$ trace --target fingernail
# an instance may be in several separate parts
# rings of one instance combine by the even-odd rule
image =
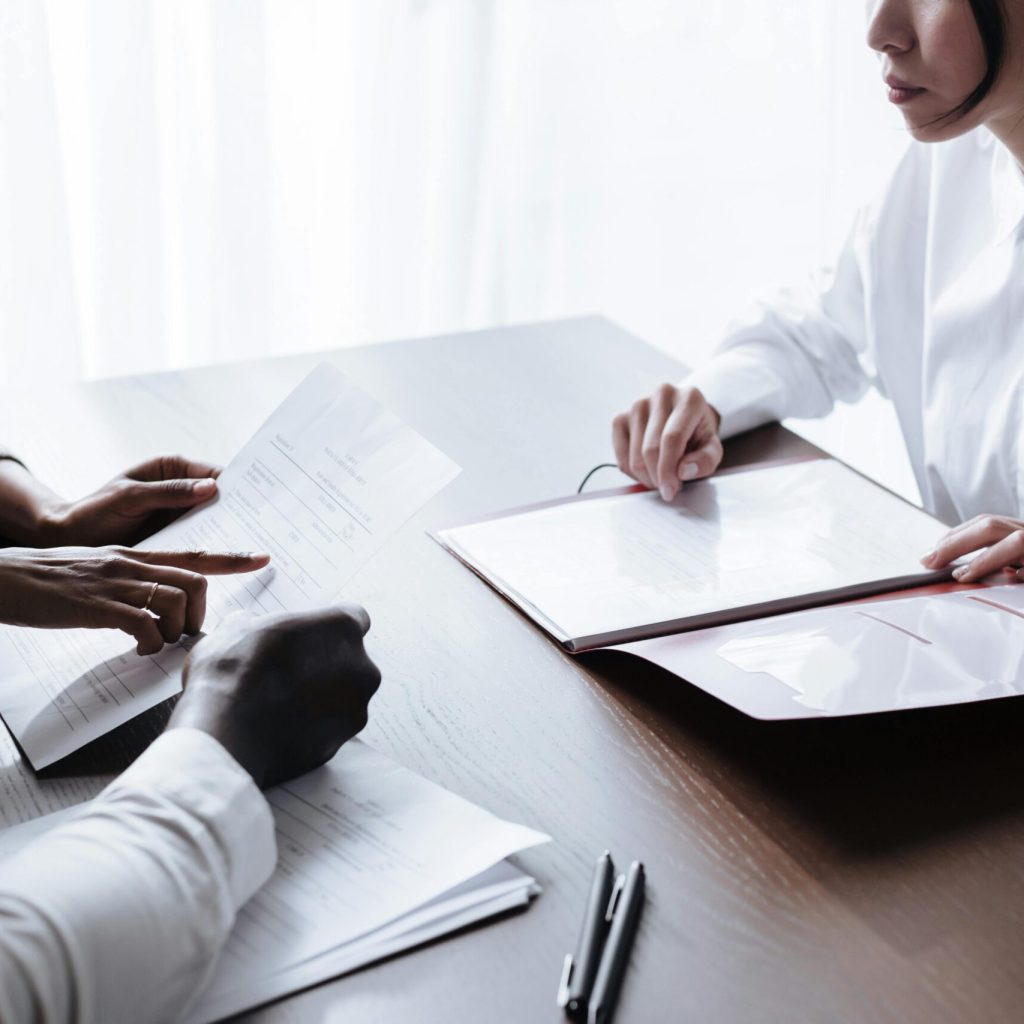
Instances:
[[[661,497],[667,502],[671,501],[673,497],[672,490],[668,485],[664,485],[660,490]]]
[[[205,493],[213,491],[216,487],[215,481],[211,479],[202,479],[193,483],[193,491],[199,493]]]
[[[683,469],[682,476],[682,480],[686,481],[691,480],[697,476],[699,469],[695,463],[689,463]]]
[[[934,549],[928,552],[922,556],[920,560],[922,564],[928,565],[932,562],[936,555],[936,550]]]
[[[953,575],[954,579],[960,580],[963,576],[967,574],[970,567],[964,566],[954,570]]]

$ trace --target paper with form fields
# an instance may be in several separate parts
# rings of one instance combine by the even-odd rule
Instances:
[[[751,716],[763,719],[790,719],[850,715],[939,706],[1024,695],[1024,585],[948,589],[946,593],[908,596],[838,605],[628,644],[615,648],[653,662]]]
[[[251,575],[209,578],[205,631],[210,632],[227,613],[242,609],[255,614],[308,609],[333,603],[342,587],[388,538],[459,472],[450,459],[327,364],[321,364],[291,394],[221,473],[216,500],[190,512],[138,546],[150,549],[260,550],[273,555],[269,567]],[[178,692],[188,640],[147,658],[134,654],[132,639],[115,631],[0,628],[0,713],[35,767],[42,768]]]
[[[440,532],[440,541],[571,650],[580,651],[797,607],[936,580],[942,575],[923,571],[918,559],[947,529],[943,524],[833,460],[820,459],[720,475],[685,487],[673,503],[665,503],[655,492],[619,492],[552,503]]]
[[[6,728],[0,724],[0,841],[4,834],[2,830],[75,806],[96,796],[113,778],[113,774],[100,774],[47,778],[39,777],[20,755]]]
[[[349,742],[327,766],[267,792],[275,821],[279,861],[273,878],[241,909],[208,988],[186,1018],[195,1024],[216,1020],[363,965],[514,906],[524,905],[538,890],[533,879],[505,861],[505,857],[550,840],[540,832],[505,821],[426,780],[356,740]],[[0,832],[0,856],[12,854],[47,829],[71,819],[79,810],[75,808]]]

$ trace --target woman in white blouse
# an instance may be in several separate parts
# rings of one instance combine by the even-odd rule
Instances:
[[[959,523],[922,562],[939,569],[969,551],[987,549],[954,575],[967,583],[1001,568],[1024,574],[1024,298],[1024,1],[1008,0],[875,0],[867,40],[879,54],[890,101],[899,106],[914,140],[880,199],[858,217],[827,288],[812,296],[784,295],[721,342],[712,361],[677,386],[665,385],[613,420],[613,440],[620,469],[671,501],[685,482],[712,474],[722,458],[722,438],[786,416],[811,417],[827,415],[836,400],[854,401],[873,385],[893,401],[926,508],[949,523]]]

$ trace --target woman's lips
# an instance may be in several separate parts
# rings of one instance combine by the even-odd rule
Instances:
[[[889,86],[888,97],[891,102],[897,105],[903,105],[908,103],[923,94],[927,90],[919,88],[896,88]]]
[[[902,105],[910,102],[928,90],[916,87],[894,76],[888,76],[885,80],[888,90],[888,97],[891,102],[897,105]]]

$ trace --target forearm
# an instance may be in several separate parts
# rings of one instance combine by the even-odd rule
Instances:
[[[872,385],[881,386],[874,369],[873,344],[867,325],[867,304],[863,266],[868,260],[872,231],[869,211],[861,211],[832,272],[805,286],[779,292],[770,304],[757,307],[724,338],[711,362],[685,382],[698,388],[721,415],[721,436],[729,436],[767,422],[788,417],[814,418],[826,415],[837,401],[854,402]]]
[[[31,546],[43,546],[46,542],[47,525],[54,517],[62,501],[61,497],[31,474],[25,466],[6,450],[0,448],[0,537],[7,542]]]
[[[269,876],[275,857],[272,820],[269,809],[249,778],[214,741],[189,729],[163,737],[79,817],[36,840],[0,866],[0,1020],[71,1022],[164,1021],[179,1018],[206,984],[239,907]]]
[[[736,331],[721,344],[713,358],[684,381],[685,385],[697,387],[719,414],[721,436],[728,437],[764,424],[789,417],[816,418],[829,414],[836,401],[853,402],[874,382],[858,360],[858,353],[826,317],[801,317],[794,312],[770,309],[759,322]]]

